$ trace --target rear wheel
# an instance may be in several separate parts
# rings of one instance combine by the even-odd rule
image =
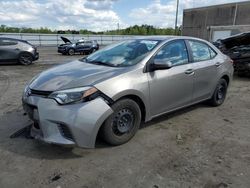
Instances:
[[[23,65],[28,65],[32,64],[33,58],[33,56],[31,54],[27,53],[21,53],[19,56],[18,62]]]
[[[72,56],[73,55],[75,54],[75,50],[71,48],[68,50],[68,54]]]
[[[210,104],[213,106],[218,106],[222,104],[223,104],[224,101],[226,97],[227,89],[228,85],[226,80],[222,78],[223,79],[220,79],[217,85],[213,95],[211,99],[210,100]]]
[[[138,129],[140,125],[141,121],[141,112],[139,107],[137,103],[134,101],[130,99],[124,99],[117,101],[112,107],[112,108],[114,112],[105,122],[102,127],[101,133],[104,140],[108,143],[112,145],[120,145],[125,143],[131,139],[134,136]]]

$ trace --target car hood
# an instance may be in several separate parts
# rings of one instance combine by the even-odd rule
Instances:
[[[61,36],[61,39],[66,43],[72,43],[69,39]]]
[[[221,40],[221,43],[223,43],[227,49],[237,46],[244,45],[250,45],[250,32],[246,33],[243,33],[229,37]]]
[[[77,60],[72,62],[52,68],[43,72],[32,81],[29,86],[32,89],[42,91],[52,91],[71,88],[86,86],[94,85],[100,82],[121,74],[129,70],[125,67],[121,68],[90,64]]]
[[[59,47],[67,47],[71,46],[74,47],[76,45],[72,43],[63,43],[65,44],[60,44]]]

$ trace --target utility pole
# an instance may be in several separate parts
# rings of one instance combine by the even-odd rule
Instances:
[[[176,14],[175,25],[175,35],[177,35],[177,28],[178,14],[179,0],[177,0]]]
[[[119,33],[119,21],[117,24],[117,29]]]

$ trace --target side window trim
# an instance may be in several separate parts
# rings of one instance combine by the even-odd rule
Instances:
[[[194,62],[193,57],[193,56],[192,52],[191,47],[187,39],[184,39],[185,44],[187,49],[188,55],[189,63],[193,63]]]

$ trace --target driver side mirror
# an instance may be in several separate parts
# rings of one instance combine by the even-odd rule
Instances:
[[[164,60],[158,59],[154,59],[152,63],[150,65],[150,71],[161,70],[169,69],[173,66],[172,62]]]

